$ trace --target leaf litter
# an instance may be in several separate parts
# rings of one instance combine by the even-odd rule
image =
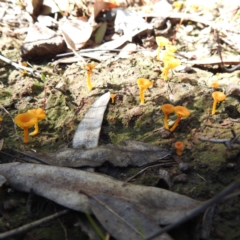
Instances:
[[[45,95],[43,93],[43,84],[38,85],[26,82],[25,77],[19,76],[17,70],[9,69],[4,65],[1,78],[4,88],[0,95],[0,100],[3,107],[8,109],[12,115],[16,115],[16,110],[22,112],[35,107],[40,107],[45,101],[48,114],[48,120],[40,124],[42,131],[37,138],[32,138],[30,146],[23,146],[15,134],[10,117],[2,110],[3,118],[0,127],[0,133],[4,135],[5,144],[3,151],[7,147],[16,147],[20,149],[25,149],[35,148],[39,151],[52,152],[52,146],[56,149],[62,142],[70,144],[78,122],[82,120],[87,110],[98,97],[109,90],[117,95],[115,104],[109,104],[104,115],[102,128],[100,136],[100,146],[96,150],[106,147],[120,152],[124,147],[118,145],[123,140],[130,139],[161,146],[164,151],[171,152],[172,144],[178,140],[183,140],[186,145],[182,159],[191,165],[190,171],[184,175],[189,179],[186,184],[180,184],[175,181],[169,189],[200,200],[206,200],[229,183],[236,179],[239,174],[237,166],[239,158],[238,149],[229,151],[223,146],[200,142],[199,138],[214,140],[219,139],[225,139],[231,141],[232,137],[229,126],[239,135],[239,77],[237,52],[239,48],[237,41],[239,33],[238,9],[236,5],[230,5],[224,1],[215,5],[198,5],[198,10],[188,2],[184,3],[182,13],[172,10],[174,6],[164,1],[154,4],[128,10],[120,9],[121,14],[139,12],[148,25],[153,17],[150,28],[138,28],[127,34],[123,26],[119,27],[119,33],[111,30],[113,11],[107,12],[114,4],[101,3],[97,2],[98,8],[93,11],[79,2],[69,3],[68,7],[61,7],[61,14],[76,16],[76,9],[85,10],[88,17],[92,15],[91,24],[107,22],[107,28],[103,40],[103,44],[95,41],[92,35],[78,54],[91,48],[91,55],[101,61],[93,73],[93,82],[96,86],[91,92],[87,91],[85,82],[86,72],[83,64],[76,58],[77,64],[73,64],[65,69],[60,66],[56,65],[54,74],[50,67],[33,64],[33,73],[37,71],[48,74]],[[18,62],[19,50],[27,26],[33,22],[32,17],[18,6],[13,6],[6,2],[1,2],[1,11],[2,21],[1,30],[4,34],[4,41],[1,45],[2,53],[13,61]],[[155,37],[162,34],[176,43],[182,64],[181,70],[176,69],[168,83],[163,82],[159,74],[162,70],[161,62],[156,61],[156,48]],[[191,111],[191,117],[182,121],[176,132],[170,135],[165,133],[164,129],[156,130],[163,125],[163,117],[158,107],[167,102],[188,106]],[[228,94],[225,102],[218,106],[217,115],[211,117],[209,110],[212,104],[211,93],[211,83],[217,80],[223,92],[226,88]],[[136,86],[136,80],[139,76],[154,80],[154,87],[146,92],[146,103],[135,115],[135,109],[139,102],[138,90]],[[114,49],[129,41],[133,41],[136,45],[135,52],[127,59],[121,60]],[[148,180],[159,171],[147,169],[144,173],[133,180],[136,184],[145,179],[148,185],[154,185],[154,182]],[[217,217],[224,220],[224,213],[234,213],[238,205],[234,202],[230,208],[220,204],[216,212]],[[45,41],[42,46],[36,52],[38,46],[32,45],[35,52],[29,58],[49,55],[50,51],[43,52]],[[210,235],[214,238],[224,226],[224,221],[215,220],[216,228]],[[168,170],[172,179],[177,179],[182,170],[173,166]],[[121,170],[117,177],[123,180],[129,177],[130,169]],[[38,3],[32,10],[31,14],[40,14]],[[11,23],[16,22],[16,15],[19,20],[20,31]],[[237,237],[239,233],[238,229],[233,227],[235,231],[230,238]],[[135,161],[133,165],[144,166],[142,162]],[[113,143],[117,145],[109,147],[105,143]],[[214,31],[219,31],[219,42]],[[170,124],[176,119],[170,115]],[[228,125],[221,124],[222,120],[227,121]],[[229,227],[223,233],[230,234]],[[35,40],[40,40],[39,31]],[[57,45],[48,50],[57,50]],[[73,152],[77,153],[78,149],[69,149]],[[30,81],[37,81],[30,75]],[[236,224],[234,215],[232,225]],[[53,12],[59,12],[58,6]],[[12,51],[13,45],[18,51]],[[51,159],[56,157],[50,153]],[[14,37],[15,44],[10,40]],[[105,12],[100,11],[105,7]],[[219,47],[224,47],[219,52]],[[59,19],[56,13],[55,19]],[[56,24],[52,30],[56,30]],[[216,67],[220,64],[221,69]],[[58,150],[55,155],[62,151]]]

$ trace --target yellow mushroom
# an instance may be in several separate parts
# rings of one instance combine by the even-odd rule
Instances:
[[[174,106],[171,104],[163,104],[161,107],[162,112],[163,110],[164,116],[164,125],[166,129],[169,129],[168,122],[168,115],[173,112],[174,112]]]
[[[156,42],[158,46],[157,59],[160,60],[160,52],[163,47],[168,45],[169,44],[170,44],[169,40],[167,38],[161,37],[156,37]]]
[[[111,102],[113,105],[114,103],[114,99],[116,95],[114,94],[110,94]]]
[[[212,110],[212,115],[215,114],[216,110],[217,103],[221,101],[224,101],[226,99],[226,95],[222,92],[220,92],[216,91],[212,93],[212,96],[214,100]]]
[[[18,114],[14,119],[14,121],[16,124],[17,125],[24,130],[24,143],[28,143],[28,129],[37,123],[37,117],[32,114],[28,113],[21,113],[23,114]]]
[[[38,121],[46,118],[46,115],[43,109],[41,108],[37,108],[39,109],[34,109],[28,110],[28,113],[30,113],[37,117],[37,121],[38,120],[35,125],[35,129],[34,132],[30,133],[30,136],[35,136],[39,131]]]
[[[86,64],[86,67],[88,71],[87,72],[87,85],[89,90],[92,90],[93,86],[92,88],[91,79],[91,74],[92,70],[96,67],[97,63],[92,63],[94,64]]]
[[[153,85],[153,81],[151,81],[147,79],[143,78],[139,78],[137,81],[138,86],[140,90],[139,92],[140,96],[141,104],[144,104],[144,94],[145,90]]]
[[[176,106],[174,109],[175,114],[176,112],[177,118],[174,124],[170,130],[172,133],[175,130],[179,123],[182,117],[188,117],[190,114],[190,112],[186,107],[182,106]]]

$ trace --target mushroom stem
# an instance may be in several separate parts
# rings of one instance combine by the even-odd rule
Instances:
[[[144,93],[145,89],[141,88],[140,89],[140,93],[139,91],[140,96],[141,104],[144,104]]]
[[[216,111],[217,102],[218,102],[215,98],[214,100],[212,110],[212,115],[214,115]]]
[[[35,125],[35,130],[28,135],[33,136],[34,136],[38,134],[39,130],[39,128],[38,121]]]
[[[24,129],[24,143],[28,143],[29,142],[28,135],[28,128],[26,127],[22,128]]]
[[[89,90],[92,90],[91,77],[91,70],[88,70],[87,75],[87,85]]]
[[[166,129],[169,129],[168,120],[168,114],[166,113],[164,113],[164,125]]]
[[[182,151],[179,149],[177,149],[176,152],[178,156],[182,156]]]
[[[175,130],[179,123],[182,117],[183,116],[179,115],[178,116],[174,124],[170,130],[170,132],[173,132]]]

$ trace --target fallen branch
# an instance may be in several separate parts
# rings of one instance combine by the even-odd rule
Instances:
[[[66,209],[64,210],[49,216],[33,222],[29,224],[27,224],[18,228],[14,229],[4,233],[0,233],[0,239],[9,239],[9,238],[19,234],[21,234],[41,225],[48,222],[53,220],[57,218],[70,212],[70,210]]]

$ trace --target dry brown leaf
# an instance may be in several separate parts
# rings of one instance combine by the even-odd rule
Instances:
[[[62,23],[60,23],[60,27],[63,33],[64,37],[65,38],[69,48],[72,49],[73,45],[74,46],[73,50],[77,50],[83,47],[89,39],[92,33],[92,26],[87,22],[80,20],[67,20]]]

